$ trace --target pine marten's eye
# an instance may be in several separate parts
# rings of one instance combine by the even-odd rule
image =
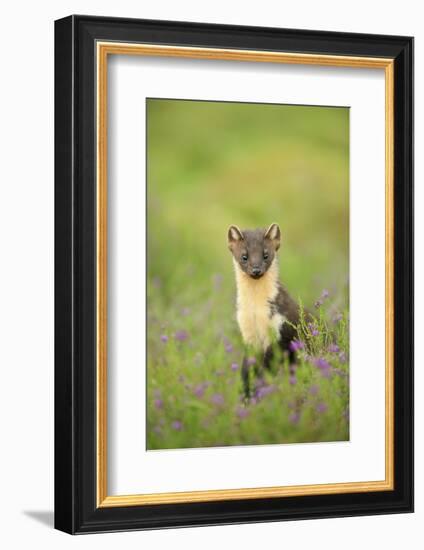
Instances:
[[[267,260],[269,256],[267,252],[264,252],[263,256],[264,260]]]
[[[248,256],[247,254],[243,254],[241,257],[242,261],[245,262],[248,260]]]

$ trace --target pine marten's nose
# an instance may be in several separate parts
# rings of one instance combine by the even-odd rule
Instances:
[[[258,267],[252,267],[252,275],[256,277],[260,275],[261,273],[261,269]]]

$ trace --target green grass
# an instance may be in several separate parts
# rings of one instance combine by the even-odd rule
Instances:
[[[159,100],[148,100],[148,360],[147,445],[148,449],[339,440],[348,438],[348,320],[349,159],[348,152],[349,118],[347,109]],[[240,364],[244,350],[235,319],[235,284],[231,258],[226,241],[227,227],[233,223],[242,227],[268,226],[272,222],[278,222],[282,231],[280,258],[281,278],[293,296],[315,312],[318,336],[308,336],[308,348],[300,352],[295,378],[291,377],[283,357],[264,381],[266,389],[258,390],[260,398],[245,406],[241,401]],[[313,305],[325,287],[330,293],[321,308],[314,309]],[[329,361],[330,369],[321,369],[316,365],[319,358]],[[341,312],[343,319],[333,323],[334,316]],[[174,336],[185,330],[182,342]],[[335,341],[339,352],[328,350]]]

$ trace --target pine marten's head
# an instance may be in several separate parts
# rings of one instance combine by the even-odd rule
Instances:
[[[258,279],[264,275],[272,264],[275,258],[276,253],[280,246],[281,235],[279,226],[274,223],[267,229],[240,230],[237,226],[231,225],[228,231],[228,246],[241,270],[253,279]]]

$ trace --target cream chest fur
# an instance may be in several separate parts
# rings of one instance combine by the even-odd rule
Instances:
[[[278,337],[281,326],[286,320],[282,314],[271,312],[271,302],[276,298],[278,291],[278,266],[277,261],[275,258],[273,263],[265,274],[259,279],[255,280],[242,271],[235,260],[234,265],[237,288],[237,321],[245,344],[259,350],[260,349],[265,350],[270,344],[274,335]]]

